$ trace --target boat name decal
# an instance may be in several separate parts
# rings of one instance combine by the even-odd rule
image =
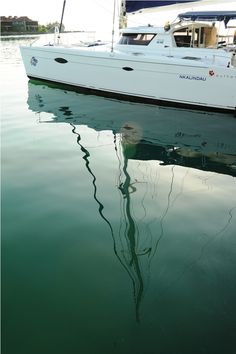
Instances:
[[[181,79],[193,80],[202,81],[206,81],[206,77],[202,76],[198,76],[190,75],[180,74],[179,77]]]
[[[30,62],[32,66],[36,66],[38,62],[38,61],[34,56],[32,57]]]

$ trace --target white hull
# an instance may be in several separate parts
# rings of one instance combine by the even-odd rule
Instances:
[[[193,60],[179,59],[163,56],[158,58],[150,56],[136,55],[128,55],[121,52],[113,53],[109,52],[68,48],[43,46],[45,47],[21,47],[21,51],[27,75],[31,77],[89,89],[101,91],[109,93],[136,97],[142,99],[148,99],[155,100],[159,103],[173,103],[183,105],[189,105],[216,109],[231,110],[235,110],[236,104],[236,72],[235,68],[227,68],[218,66],[213,63],[209,64],[198,62],[193,64]],[[64,58],[68,63],[57,63],[54,58]]]

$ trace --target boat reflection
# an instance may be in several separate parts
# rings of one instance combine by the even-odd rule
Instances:
[[[236,144],[235,133],[236,121],[232,114],[201,112],[166,108],[150,105],[145,105],[103,98],[91,95],[80,94],[73,91],[63,90],[54,85],[44,85],[35,81],[30,81],[28,85],[29,90],[28,104],[30,109],[35,112],[45,112],[54,114],[50,122],[65,122],[72,121],[77,125],[85,125],[98,131],[111,130],[115,133],[121,133],[124,140],[135,138],[135,151],[132,156],[133,159],[150,160],[159,160],[163,164],[171,164],[187,166],[198,169],[236,176]]]
[[[226,114],[207,113],[192,111],[172,109],[149,105],[144,105],[107,99],[95,96],[79,94],[73,91],[63,90],[54,85],[43,85],[31,80],[28,85],[28,105],[30,110],[37,113],[40,123],[69,123],[82,153],[86,169],[92,178],[93,196],[98,208],[99,214],[109,228],[113,243],[114,252],[118,260],[129,276],[132,283],[135,306],[136,320],[140,321],[140,307],[146,284],[149,280],[151,263],[160,242],[164,234],[164,222],[172,202],[172,207],[177,195],[171,202],[171,195],[173,190],[174,170],[176,165],[190,167],[194,169],[236,176],[236,144],[235,135],[236,121],[233,116]],[[117,183],[115,187],[119,193],[121,201],[121,223],[117,232],[105,213],[104,204],[98,196],[98,186],[96,173],[91,165],[89,148],[82,143],[79,127],[85,125],[95,131],[112,131],[113,149],[117,157]],[[143,161],[153,160],[161,169],[170,164],[171,176],[169,180],[169,189],[166,193],[165,205],[149,214],[145,207],[145,196],[149,188],[146,176],[142,178],[133,177],[129,169],[129,164],[134,160]],[[135,215],[132,201],[134,197],[144,211],[144,216]],[[150,177],[156,179],[154,185],[158,185],[158,177]],[[155,225],[155,231],[151,230],[151,225]],[[151,200],[156,192],[152,191]],[[43,113],[51,113],[50,117]]]

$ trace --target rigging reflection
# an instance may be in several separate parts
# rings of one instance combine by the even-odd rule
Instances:
[[[70,124],[72,132],[76,137],[77,142],[83,155],[85,166],[92,179],[93,197],[98,207],[99,214],[108,227],[113,241],[113,249],[116,257],[131,279],[135,304],[136,320],[140,322],[140,306],[149,277],[151,262],[164,235],[164,222],[168,215],[168,211],[173,205],[178,197],[178,195],[172,198],[175,169],[176,165],[207,171],[236,176],[236,143],[234,134],[236,122],[232,115],[171,109],[155,106],[138,104],[79,94],[73,91],[63,90],[54,85],[43,85],[31,80],[28,85],[28,103],[29,109],[38,114],[40,122],[55,123],[66,123]],[[118,174],[116,187],[119,192],[121,203],[121,220],[119,232],[115,232],[114,228],[106,215],[106,211],[102,200],[98,196],[97,178],[90,161],[89,149],[82,144],[80,130],[80,125],[85,125],[98,132],[108,130],[113,132],[113,146],[118,162]],[[170,165],[171,176],[165,204],[161,211],[150,217],[145,207],[145,192],[147,195],[149,186],[146,178],[141,179],[132,177],[129,167],[130,162],[135,161],[147,161],[151,160],[158,164],[159,168]],[[142,216],[134,214],[133,200],[139,198],[144,212]],[[51,113],[53,117],[44,117],[42,113]],[[155,224],[156,229],[154,234],[150,227]],[[157,186],[159,177],[155,175],[156,181],[153,185]],[[140,190],[144,191],[144,196],[140,197]],[[153,195],[158,191],[152,191]]]

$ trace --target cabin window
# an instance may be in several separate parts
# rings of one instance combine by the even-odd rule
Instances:
[[[176,44],[177,47],[190,47],[191,45],[192,32],[188,28],[184,28],[179,30],[174,33],[174,37]]]
[[[205,47],[205,42],[204,44],[206,33],[205,35],[206,28],[202,27],[197,28],[191,27],[192,28],[187,27],[176,31],[174,34],[175,41],[177,47]]]
[[[127,45],[148,45],[151,41],[154,38],[155,34],[149,33],[123,33],[121,39],[120,39],[118,44]]]

